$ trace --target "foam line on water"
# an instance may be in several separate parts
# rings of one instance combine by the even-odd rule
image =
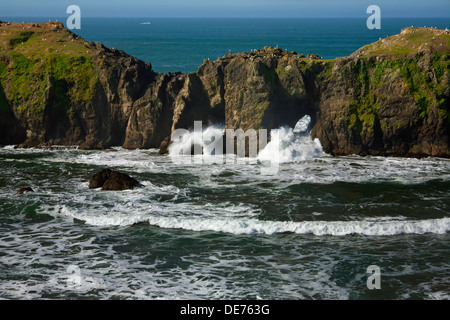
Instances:
[[[109,211],[92,208],[91,209],[85,208],[81,210],[62,205],[51,206],[47,205],[42,205],[37,212],[48,214],[54,216],[62,216],[77,219],[93,226],[131,226],[148,220],[148,216],[145,212],[139,213],[127,214],[123,212],[125,210],[124,206],[119,206]]]
[[[444,234],[450,230],[450,218],[409,221],[329,221],[314,221],[296,222],[274,221],[264,221],[256,219],[244,219],[194,218],[153,216],[148,220],[151,225],[163,228],[182,229],[194,231],[212,231],[236,234],[273,234],[280,233],[313,234],[319,236],[329,235],[334,236],[342,236],[354,234],[377,236],[386,236],[402,234],[423,234],[427,233]]]

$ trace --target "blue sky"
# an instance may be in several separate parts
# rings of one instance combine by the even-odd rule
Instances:
[[[383,17],[450,17],[450,0],[373,0],[369,1],[363,0],[233,0],[97,0],[18,0],[9,1],[2,0],[0,7],[0,17],[24,16],[37,17],[67,17],[66,8],[73,4],[80,6],[83,16],[88,17],[328,17],[367,17],[366,8],[373,4],[380,6]]]

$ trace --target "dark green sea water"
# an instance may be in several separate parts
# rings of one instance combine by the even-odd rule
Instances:
[[[128,151],[120,149],[104,151],[56,150],[14,150],[7,148],[0,151],[0,297],[10,299],[50,298],[55,299],[290,299],[448,299],[450,287],[449,251],[450,161],[441,159],[415,159],[346,157],[334,158],[325,155],[304,160],[281,163],[277,175],[261,175],[260,164],[230,161],[223,164],[177,164],[168,156],[157,155],[156,151]],[[132,191],[106,192],[87,189],[90,176],[106,166],[129,174],[141,181],[144,187]],[[381,271],[381,290],[369,290],[366,285],[369,265],[378,265]],[[32,186],[36,192],[19,195],[14,192],[24,186]]]

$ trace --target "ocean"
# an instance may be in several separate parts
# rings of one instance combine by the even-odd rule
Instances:
[[[438,158],[422,159],[348,156],[334,157],[324,153],[319,142],[300,136],[291,128],[282,127],[274,132],[280,143],[277,150],[270,143],[257,159],[242,159],[231,156],[178,156],[176,150],[183,145],[173,144],[170,155],[159,155],[157,150],[126,150],[119,147],[100,151],[88,151],[67,147],[47,149],[15,149],[9,145],[0,149],[0,299],[148,299],[275,300],[448,299],[450,295],[450,160]],[[409,25],[445,27],[450,26],[450,19],[384,19],[381,30],[368,30],[363,19],[308,19],[86,19],[77,33],[86,39],[120,49],[151,63],[156,72],[194,72],[206,57],[212,60],[229,52],[248,51],[268,45],[306,54],[313,52],[325,58],[348,55],[363,45],[399,31]],[[133,190],[104,192],[88,188],[89,177],[106,167],[126,173],[140,181],[142,186]],[[370,266],[379,267],[379,287],[371,287],[373,276]],[[16,194],[17,189],[30,186],[35,192]],[[269,162],[276,163],[276,171],[263,171]],[[36,18],[9,19],[38,22]],[[219,130],[219,126],[204,130]]]

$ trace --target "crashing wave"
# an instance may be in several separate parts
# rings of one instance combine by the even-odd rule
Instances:
[[[450,218],[432,219],[427,220],[391,221],[378,220],[374,221],[306,221],[302,222],[280,221],[268,221],[258,220],[253,218],[243,219],[197,218],[152,216],[148,220],[151,225],[157,226],[163,228],[183,229],[194,231],[212,231],[236,234],[273,234],[280,233],[313,234],[319,236],[343,236],[353,234],[375,236],[387,236],[403,234],[423,234],[427,233],[444,234],[450,230]]]
[[[323,156],[324,154],[319,139],[310,139],[310,131],[311,117],[308,114],[298,121],[294,128],[284,126],[270,131],[270,142],[265,145],[259,153],[256,158],[261,161],[269,161],[279,163],[302,161]],[[198,128],[193,131],[183,130],[182,134],[178,135],[169,148],[169,155],[175,157],[182,155],[201,154],[210,156],[216,154],[222,155],[222,152],[217,153],[217,150],[222,151],[225,144],[223,140],[225,130],[224,126],[216,125],[200,128]]]

